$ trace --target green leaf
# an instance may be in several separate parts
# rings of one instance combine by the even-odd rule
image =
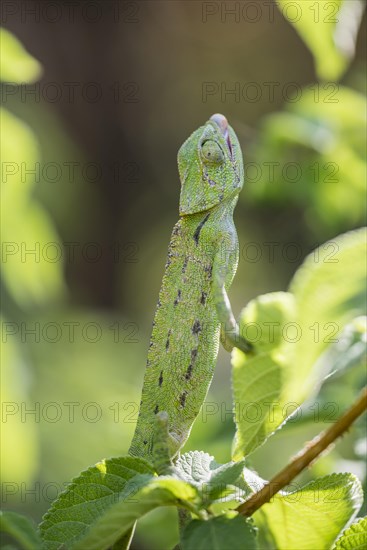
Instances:
[[[323,227],[328,227],[334,235],[343,227],[363,225],[365,218],[366,158],[366,99],[364,95],[347,87],[330,84],[303,90],[301,101],[289,104],[289,110],[294,118],[309,129],[297,137],[309,150],[299,149],[297,153],[304,157],[302,170],[306,177],[303,187],[305,198],[304,203],[306,220],[311,228],[320,226],[317,220],[321,221]],[[296,126],[295,122],[288,127],[289,146],[292,144],[292,131]],[[287,160],[297,154],[289,150]],[[291,190],[287,186],[287,191],[298,192]],[[359,117],[358,112],[364,113]]]
[[[317,392],[323,380],[336,365],[332,366],[328,362],[335,354],[321,356],[327,346],[340,339],[337,349],[339,355],[342,351],[345,358],[338,360],[347,363],[363,355],[364,338],[360,318],[354,328],[346,329],[342,334],[342,328],[357,316],[366,312],[366,294],[365,290],[366,270],[365,258],[367,241],[364,228],[340,236],[316,249],[305,261],[296,273],[290,285],[290,293],[273,293],[259,297],[248,304],[241,314],[240,329],[243,335],[253,343],[256,351],[254,356],[246,356],[235,348],[232,356],[233,374],[233,394],[237,429],[234,443],[233,458],[237,460],[255,450],[300,407],[303,402]],[[348,360],[346,347],[351,346]]]
[[[36,177],[31,173],[31,169],[27,175],[26,170],[31,167],[34,169],[38,166],[40,154],[38,142],[30,127],[20,119],[6,109],[0,107],[0,112],[3,132],[7,134],[7,139],[0,142],[0,149],[1,159],[3,164],[2,168],[1,187],[2,199],[9,208],[13,208],[16,215],[17,211],[14,206],[22,208],[24,204],[27,204],[35,183]],[[4,213],[10,217],[9,213],[5,212]]]
[[[288,340],[293,338],[296,315],[294,297],[289,293],[279,292],[261,296],[250,302],[241,314],[240,323],[240,330],[254,345],[256,349],[255,357],[247,356],[235,348],[232,355],[233,375],[233,393],[235,413],[235,420],[237,429],[233,449],[233,458],[237,460],[253,451],[267,439],[286,419],[295,410],[294,406],[289,406],[283,396],[284,388],[290,375],[291,362],[289,358],[292,352],[292,342]],[[298,400],[296,392],[292,401]]]
[[[24,83],[32,83],[38,79],[42,72],[42,68],[39,62],[29,54],[15,36],[7,30],[3,28],[0,28],[0,39],[1,43],[0,56],[0,69],[1,81],[6,81],[19,84]]]
[[[66,291],[63,279],[62,268],[62,262],[56,258],[62,256],[62,248],[59,238],[54,229],[52,221],[48,215],[38,203],[31,201],[28,207],[18,211],[15,216],[13,209],[7,212],[13,212],[11,221],[7,215],[3,217],[2,245],[5,252],[5,259],[1,267],[4,280],[14,299],[23,307],[29,307],[62,297]],[[48,260],[48,253],[53,260]]]
[[[47,300],[60,297],[65,292],[62,270],[62,248],[59,238],[47,213],[30,195],[36,180],[34,174],[26,174],[27,169],[39,165],[38,159],[39,155],[38,146],[34,135],[28,126],[3,108],[0,112],[4,131],[8,137],[0,143],[0,154],[3,165],[1,191],[3,204],[2,213],[2,230],[1,241],[3,253],[2,274],[9,291],[21,307],[43,303]]]
[[[366,273],[366,264],[365,260],[367,244],[366,235],[366,229],[362,228],[342,235],[324,244],[309,255],[296,273],[290,285],[290,290],[295,295],[298,311],[298,320],[302,333],[296,345],[297,368],[290,372],[291,378],[288,382],[287,399],[292,400],[295,394],[301,402],[317,390],[321,382],[322,375],[316,362],[327,346],[339,339],[342,328],[356,317],[366,313],[366,301],[367,297],[365,289]]]
[[[29,393],[29,374],[27,360],[22,357],[22,346],[20,339],[8,338],[7,334],[11,332],[16,323],[5,320],[1,315],[0,320],[3,337],[1,352],[1,363],[0,367],[1,375],[0,400],[3,406],[2,411],[0,455],[1,471],[4,480],[10,480],[20,486],[22,482],[27,486],[32,484],[36,478],[39,464],[39,424],[35,422],[24,422],[19,414],[20,404],[30,408],[32,403]],[[26,455],[27,460],[23,460]]]
[[[327,0],[318,0],[318,2],[306,2],[299,0],[292,2],[285,0],[276,0],[279,8],[283,15],[292,24],[312,53],[315,61],[317,75],[322,79],[329,80],[338,80],[347,68],[355,52],[355,44],[360,21],[363,13],[364,5],[360,0],[353,1],[347,0],[335,0],[331,3]]]
[[[35,525],[27,518],[17,513],[6,511],[0,511],[0,531],[10,534],[25,550],[40,550],[41,546],[41,541],[37,533]]]
[[[134,525],[115,542],[111,548],[111,550],[129,550],[135,531],[136,523]]]
[[[347,369],[365,364],[367,349],[367,316],[359,316],[350,323],[346,325],[340,334],[336,343],[330,345],[323,354],[319,358],[315,367],[322,376],[324,378],[329,375],[337,372],[338,374]]]
[[[255,550],[258,548],[256,540],[256,531],[251,521],[240,515],[228,514],[213,517],[206,521],[198,520],[191,521],[185,528],[182,534],[181,545],[183,550],[221,550],[244,550],[248,549]]]
[[[199,501],[197,493],[191,486],[182,481],[168,478],[157,478],[148,480],[132,480],[126,490],[121,496],[122,500],[106,511],[90,529],[82,539],[72,548],[76,550],[105,550],[119,537],[131,528],[139,518],[154,509],[161,506],[181,506],[196,512],[195,505]]]
[[[345,530],[340,538],[336,542],[335,546],[335,550],[362,550],[366,549],[367,545],[367,517],[365,517],[352,524],[349,528]]]
[[[244,461],[235,462],[231,462],[224,464],[218,464],[213,457],[206,453],[199,451],[191,451],[179,457],[176,462],[175,467],[176,471],[180,478],[197,488],[202,494],[205,503],[219,499],[223,499],[224,496],[228,497],[235,492],[237,497],[247,494],[243,491],[239,491],[238,486],[234,487],[242,476],[244,468]]]
[[[248,468],[244,468],[243,473],[243,480],[247,489],[246,493],[251,494],[260,491],[268,482],[262,478],[254,471]]]
[[[178,505],[194,510],[198,497],[195,489],[183,481],[165,477],[156,477],[149,463],[142,459],[127,457],[105,460],[82,473],[53,504],[40,527],[45,550],[56,550],[63,544],[70,550],[105,550],[123,537],[133,526],[138,518],[159,506]]]
[[[243,471],[244,465],[244,461],[235,463],[231,462],[224,464],[218,464],[212,456],[202,451],[191,451],[179,457],[176,462],[175,466],[181,477],[189,483],[199,488],[205,483],[226,483],[230,484],[235,483]]]
[[[322,234],[335,235],[344,228],[355,227],[364,223],[366,210],[365,205],[366,171],[366,99],[363,94],[349,88],[331,83],[321,85],[317,83],[301,89],[297,100],[288,103],[285,110],[267,115],[262,121],[259,139],[254,151],[254,160],[260,164],[273,160],[278,167],[271,176],[265,169],[256,185],[248,189],[257,200],[261,199],[284,212],[292,203],[303,212],[303,221],[317,242],[323,242]],[[296,185],[291,185],[284,178],[283,171],[294,160],[300,162]]]
[[[319,479],[308,484],[301,489],[292,492],[276,494],[272,502],[264,505],[253,516],[256,523],[261,528],[269,530],[274,541],[275,547],[281,550],[293,550],[298,547],[304,550],[329,550],[342,529],[354,518],[363,502],[363,493],[360,482],[353,474],[334,474]]]

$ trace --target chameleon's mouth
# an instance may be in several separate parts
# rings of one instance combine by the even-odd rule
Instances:
[[[210,121],[212,121],[216,123],[220,130],[227,144],[230,153],[232,156],[232,148],[230,139],[229,135],[228,122],[225,116],[221,114],[217,113],[218,114],[215,114],[210,117]]]

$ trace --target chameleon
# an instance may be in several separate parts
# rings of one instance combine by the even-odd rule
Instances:
[[[170,458],[174,458],[188,438],[192,426],[199,413],[212,381],[220,341],[228,352],[236,347],[247,353],[252,353],[252,345],[241,337],[232,311],[227,292],[236,273],[239,257],[238,239],[233,219],[233,212],[243,185],[243,159],[237,136],[223,115],[215,114],[183,143],[178,153],[178,166],[181,185],[179,208],[179,219],[173,228],[150,340],[138,419],[128,454],[148,459],[152,457],[153,450],[156,415],[163,412],[168,416],[168,446]]]

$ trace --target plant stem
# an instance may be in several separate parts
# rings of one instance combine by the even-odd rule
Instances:
[[[287,485],[319,456],[338,438],[349,429],[352,424],[367,408],[367,387],[365,387],[360,395],[351,408],[346,411],[330,428],[317,436],[302,449],[285,468],[276,475],[258,492],[254,494],[245,502],[238,507],[236,511],[248,518],[263,505],[271,500],[274,495]]]

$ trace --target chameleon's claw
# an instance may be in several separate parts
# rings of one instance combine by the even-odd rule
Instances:
[[[233,333],[233,337],[231,334],[229,337],[229,339],[234,347],[238,348],[238,349],[247,354],[252,354],[254,351],[254,346],[244,338],[242,337],[238,331],[237,331]]]
[[[254,354],[254,346],[249,342],[241,335],[237,325],[235,329],[229,330],[225,330],[221,329],[221,341],[223,346],[227,351],[231,351],[235,347],[239,349],[243,352],[247,354]]]
[[[247,354],[253,354],[254,352],[254,345],[249,342],[241,336],[239,335],[234,347],[236,347],[242,351]]]

